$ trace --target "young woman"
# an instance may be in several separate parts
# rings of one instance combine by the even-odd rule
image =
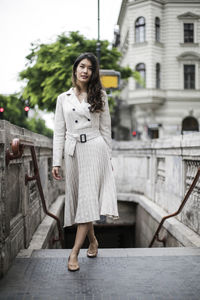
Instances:
[[[87,257],[96,257],[98,250],[98,242],[95,236],[93,225],[93,221],[100,219],[100,215],[106,215],[114,218],[118,218],[117,198],[115,185],[111,162],[111,121],[109,111],[107,95],[103,89],[100,81],[99,68],[96,57],[91,53],[82,53],[76,60],[73,66],[73,72],[72,77],[73,87],[69,90],[59,95],[57,101],[55,115],[55,119],[53,143],[53,167],[52,172],[53,176],[56,180],[60,180],[59,170],[62,165],[62,155],[64,147],[65,171],[66,180],[65,191],[65,204],[64,227],[77,224],[77,229],[75,242],[68,260],[68,270],[75,271],[79,269],[78,258],[79,251],[87,235],[90,243],[87,252]]]

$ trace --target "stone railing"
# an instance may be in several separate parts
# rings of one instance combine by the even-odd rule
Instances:
[[[7,148],[11,150],[10,144],[13,138],[17,138],[30,141],[34,143],[37,159],[40,175],[41,182],[48,209],[55,206],[55,201],[59,194],[64,194],[64,181],[60,182],[53,180],[51,172],[52,168],[52,140],[42,135],[37,134],[11,124],[7,121],[1,119],[0,124],[0,276],[5,272],[15,257],[18,253],[20,249],[28,247],[35,232],[41,222],[45,216],[43,212],[38,190],[37,186],[35,181],[31,181],[25,186],[25,174],[33,176],[33,165],[31,155],[30,148],[26,147],[22,158],[14,159],[6,167],[5,153]]]
[[[118,200],[123,200],[135,201],[142,204],[145,209],[159,222],[162,216],[175,212],[180,205],[195,176],[200,165],[200,132],[186,135],[148,141],[117,142],[113,141],[113,163],[118,193]],[[179,222],[173,226],[167,223],[171,233],[176,235],[181,245],[186,246],[200,246],[200,238],[198,239],[200,232],[200,182],[198,182],[180,215],[175,218]],[[187,241],[183,235],[179,240],[178,232],[174,233],[175,227],[179,223],[187,236],[194,237],[194,241]],[[158,209],[161,210],[160,216],[156,213]]]

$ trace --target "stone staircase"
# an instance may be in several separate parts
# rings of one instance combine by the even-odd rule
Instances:
[[[200,300],[200,248],[127,248],[125,249],[99,249],[98,257],[93,259],[86,257],[86,249],[81,249],[79,256],[80,270],[76,272],[69,272],[67,269],[67,259],[71,250],[53,250],[49,249],[39,250],[21,250],[9,271],[0,282],[0,300],[28,300],[32,299],[37,300],[112,300],[159,300],[163,299],[170,300]]]

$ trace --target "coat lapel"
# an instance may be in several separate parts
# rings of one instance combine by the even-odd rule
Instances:
[[[84,101],[83,103],[80,103],[73,90],[73,88],[71,88],[66,94],[67,99],[74,108],[76,108],[76,112],[81,116],[83,116],[87,118],[87,119],[91,117],[89,109],[91,105],[88,103]]]

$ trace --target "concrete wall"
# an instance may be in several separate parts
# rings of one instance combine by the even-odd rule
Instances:
[[[159,139],[146,142],[113,142],[113,163],[119,200],[134,201],[144,208],[158,223],[163,216],[173,213],[177,210],[181,203],[193,180],[200,165],[200,133],[195,133],[186,135],[173,137],[170,139]],[[200,246],[200,194],[199,190],[200,184],[199,180],[183,210],[174,220],[166,222],[166,227],[169,233],[173,235],[179,243],[185,246]],[[137,215],[137,220],[141,219]],[[152,239],[149,235],[148,240]]]
[[[135,247],[138,248],[144,248],[148,247],[151,241],[153,236],[156,231],[158,226],[158,221],[153,218],[152,218],[151,214],[146,211],[141,205],[137,206],[136,218],[135,239]],[[164,228],[163,227],[160,233],[160,238],[166,237],[166,247],[183,247],[183,244],[176,239],[172,234]],[[163,243],[161,243],[157,241],[155,241],[153,245],[153,247],[163,247]]]
[[[33,166],[30,149],[27,147],[24,151],[22,158],[12,160],[8,166],[6,166],[5,155],[6,149],[11,149],[10,144],[13,138],[20,138],[34,142],[42,186],[48,208],[50,208],[58,195],[64,193],[64,181],[60,182],[53,180],[51,172],[52,166],[52,140],[46,137],[29,131],[23,128],[18,127],[2,119],[0,122],[0,276],[6,271],[21,248],[28,248],[34,233],[45,216],[42,208],[38,190],[35,181],[31,181],[25,186],[25,173],[32,177],[33,173]]]

